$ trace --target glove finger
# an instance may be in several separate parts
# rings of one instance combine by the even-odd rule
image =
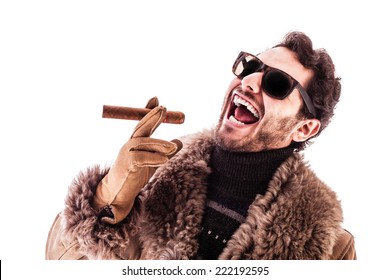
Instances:
[[[176,139],[172,139],[174,140],[171,140],[171,144],[172,143],[176,144],[176,150],[172,153],[168,155],[169,160],[171,158],[183,148],[183,144],[180,140]]]
[[[159,101],[157,97],[154,97],[150,99],[147,104],[145,108],[150,109],[152,109],[158,106],[159,105]]]
[[[153,153],[145,151],[132,151],[131,154],[131,160],[132,164],[138,167],[158,167],[164,164],[168,161],[168,157],[157,153]]]
[[[162,106],[157,106],[141,119],[135,128],[131,138],[145,137],[149,137],[161,123],[165,118],[166,116],[166,108]]]
[[[125,149],[128,151],[145,151],[158,153],[163,155],[170,156],[176,153],[178,148],[178,144],[174,142],[165,141],[165,140],[156,139],[148,137],[141,137],[137,138],[134,138],[129,141],[126,145]]]

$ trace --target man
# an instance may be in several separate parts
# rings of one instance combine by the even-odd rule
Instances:
[[[334,192],[316,177],[304,161],[300,151],[328,125],[341,91],[339,78],[335,77],[333,61],[324,50],[313,50],[311,41],[304,33],[292,32],[285,37],[282,43],[256,56],[241,52],[233,66],[234,78],[227,91],[218,125],[213,131],[205,131],[182,139],[183,145],[177,140],[170,142],[149,137],[165,117],[165,108],[158,105],[158,99],[151,99],[147,106],[152,111],[140,121],[129,140],[122,148],[113,166],[108,170],[102,170],[98,167],[91,168],[79,175],[70,187],[64,211],[57,217],[49,234],[46,251],[47,259],[356,259],[353,236],[342,228],[342,209]]]

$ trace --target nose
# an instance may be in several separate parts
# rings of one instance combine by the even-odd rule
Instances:
[[[259,94],[261,90],[261,88],[262,72],[255,72],[242,78],[241,83],[242,87],[244,91],[252,92],[254,94]]]

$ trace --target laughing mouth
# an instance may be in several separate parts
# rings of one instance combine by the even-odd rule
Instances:
[[[229,111],[227,116],[229,120],[236,124],[241,125],[247,125],[256,123],[260,119],[260,115],[259,113],[251,103],[239,96],[235,94],[232,99],[232,102],[231,102]]]

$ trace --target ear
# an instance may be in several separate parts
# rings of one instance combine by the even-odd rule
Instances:
[[[321,124],[319,120],[317,119],[307,119],[301,121],[296,128],[295,132],[292,135],[292,139],[296,142],[303,142],[317,134],[320,128]]]

